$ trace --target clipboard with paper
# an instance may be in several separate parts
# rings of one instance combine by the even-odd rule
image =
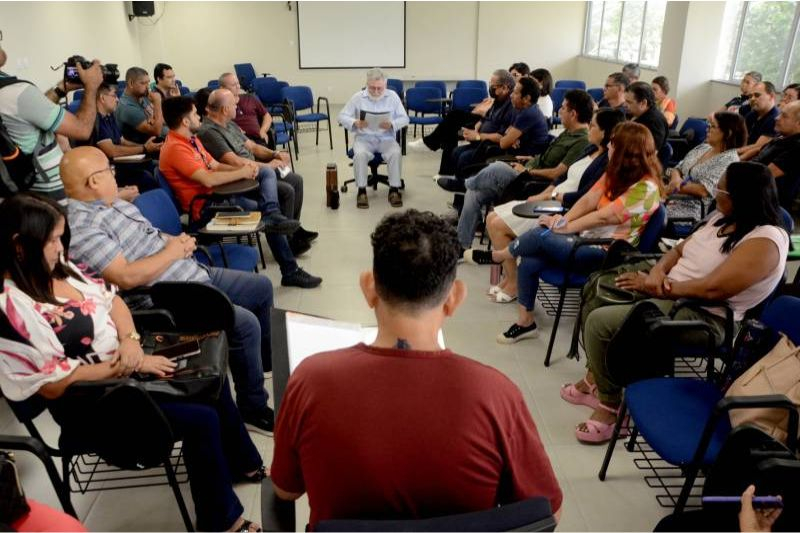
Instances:
[[[367,129],[375,132],[385,131],[381,128],[380,124],[384,122],[391,122],[391,112],[375,112],[360,110],[360,120],[367,122]]]

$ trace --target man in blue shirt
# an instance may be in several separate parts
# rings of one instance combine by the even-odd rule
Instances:
[[[126,88],[115,113],[116,120],[123,136],[130,141],[143,145],[151,137],[165,137],[169,130],[164,123],[161,107],[162,98],[159,92],[149,90],[150,79],[147,71],[139,67],[131,67],[126,73]]]
[[[401,185],[401,149],[396,140],[396,133],[409,124],[409,120],[400,98],[395,92],[386,90],[386,78],[381,69],[375,68],[367,71],[367,88],[354,94],[339,115],[338,122],[354,134],[354,156],[353,161],[354,175],[358,189],[357,200],[357,207],[363,209],[369,208],[366,190],[369,172],[368,164],[373,158],[375,153],[380,153],[388,167],[389,187],[388,201],[392,207],[402,207],[402,199],[399,189]],[[388,120],[383,120],[372,129],[369,124],[368,114],[388,115]]]
[[[756,83],[749,97],[750,110],[745,117],[748,134],[747,145],[737,149],[741,160],[748,160],[755,156],[761,148],[777,135],[775,127],[779,111],[775,104],[776,91],[774,85],[768,81]]]

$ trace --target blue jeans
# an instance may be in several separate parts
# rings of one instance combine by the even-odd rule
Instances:
[[[271,281],[264,276],[252,273],[220,268],[209,268],[210,283],[228,295],[234,305],[234,331],[229,341],[229,362],[236,392],[237,403],[242,413],[260,413],[267,408],[267,393],[264,388],[263,368],[271,368],[271,343],[269,313],[273,305],[273,291]]]
[[[459,240],[463,248],[471,248],[482,207],[490,204],[500,198],[503,191],[519,174],[508,164],[501,162],[494,162],[482,170],[476,175],[466,180],[465,185],[467,189],[461,214],[459,219],[457,231]]]
[[[226,380],[216,404],[208,405],[199,403],[159,401],[159,405],[173,430],[175,439],[183,441],[183,454],[195,508],[197,529],[201,531],[227,531],[245,511],[233,489],[234,477],[238,478],[259,468],[263,462],[245,427],[231,396],[230,388]]]
[[[543,227],[537,227],[520,236],[509,245],[509,251],[515,257],[523,257],[518,269],[518,298],[519,304],[529,311],[533,310],[541,272],[546,268],[562,268],[566,265],[575,240],[575,235],[554,233]],[[584,273],[593,271],[601,265],[606,255],[605,249],[595,246],[581,246],[577,251],[573,260],[572,272]]]

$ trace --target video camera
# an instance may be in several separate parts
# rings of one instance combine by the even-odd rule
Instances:
[[[65,63],[64,78],[65,82],[81,86],[83,85],[78,72],[77,65],[80,64],[83,69],[88,69],[92,66],[92,62],[88,61],[82,56],[75,55],[68,58]],[[100,65],[103,76],[103,84],[112,85],[116,85],[120,74],[117,64]]]

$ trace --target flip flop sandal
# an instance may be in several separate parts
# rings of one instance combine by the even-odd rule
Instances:
[[[488,289],[487,294],[491,296],[498,294],[496,293],[502,290],[499,285],[493,285]]]
[[[608,424],[589,419],[584,422],[587,431],[582,431],[579,424],[575,430],[575,436],[580,442],[596,444],[604,443],[610,441],[613,435],[614,428],[616,421]],[[626,416],[619,435],[621,437],[627,437],[629,434],[628,426],[630,417]],[[617,414],[618,411],[599,402],[598,408]]]
[[[515,295],[513,296],[506,293],[499,288],[495,294],[490,296],[490,300],[496,303],[504,304],[513,302],[517,300],[517,296]]]
[[[584,377],[582,381],[589,389],[589,392],[582,392],[573,383],[568,383],[562,386],[560,390],[560,394],[561,398],[570,403],[576,405],[584,405],[596,409],[600,406],[600,402],[596,395],[597,386],[594,384],[590,384]]]

